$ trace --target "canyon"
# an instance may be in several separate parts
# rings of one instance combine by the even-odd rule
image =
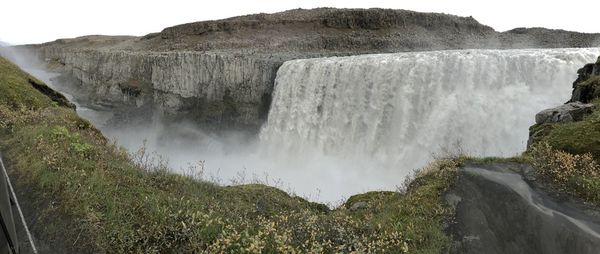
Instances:
[[[144,114],[156,114],[169,118],[193,120],[208,129],[220,129],[224,127],[256,133],[265,121],[269,110],[277,71],[285,61],[296,59],[364,54],[457,49],[566,48],[599,46],[600,35],[536,28],[519,28],[503,32],[497,32],[469,17],[386,9],[338,9],[322,8],[309,10],[300,9],[271,14],[259,14],[214,21],[197,22],[166,28],[160,32],[141,37],[119,36],[87,36],[71,39],[60,39],[53,42],[23,47],[64,75],[63,80],[81,89],[93,103],[128,109],[137,108],[138,112],[127,113],[128,117]]]
[[[277,219],[271,211],[288,212],[301,222],[365,216],[402,233],[426,222],[414,223],[413,218],[432,217],[433,229],[404,242],[402,247],[438,248],[457,253],[561,253],[572,251],[591,254],[599,247],[600,220],[593,204],[560,193],[523,157],[536,143],[558,134],[552,132],[559,124],[591,121],[598,95],[598,63],[592,64],[600,54],[600,35],[539,28],[518,28],[500,33],[470,17],[385,9],[317,9],[253,15],[179,25],[140,37],[93,35],[38,44],[12,47],[5,55],[51,87],[29,78],[28,84],[50,97],[58,90],[74,103],[77,113],[91,122],[76,120],[75,132],[90,132],[101,152],[110,139],[129,150],[116,160],[127,166],[140,150],[158,153],[158,162],[140,155],[145,169],[157,162],[160,170],[140,173],[135,163],[131,182],[143,186],[145,199],[164,190],[170,201],[160,203],[183,207],[194,214],[181,220],[184,230],[171,228],[165,232],[188,232],[184,219],[196,220],[194,206],[217,210],[243,226],[252,218]],[[53,127],[47,139],[68,143],[67,151],[91,161],[89,165],[106,167],[100,174],[113,170],[111,161],[100,164],[88,158],[85,145],[78,143],[86,135],[70,135],[69,129]],[[202,231],[176,247],[206,250],[212,245],[188,246],[205,241]],[[117,242],[119,248],[146,248],[147,238],[136,242]],[[109,211],[125,216],[146,211],[121,208]],[[63,98],[41,114],[50,114],[52,107],[74,108]],[[451,242],[436,242],[442,229]],[[99,194],[100,205],[89,205],[102,213],[104,196]],[[118,177],[105,185],[123,188]],[[381,228],[381,224],[361,225],[360,230]],[[180,195],[200,202],[177,203]],[[302,237],[304,228],[294,229],[293,237]],[[97,245],[105,249],[106,243],[120,239],[116,236]],[[207,245],[224,238],[210,235]],[[147,237],[133,225],[135,237]],[[267,225],[287,228],[287,221]],[[171,210],[160,208],[156,213],[165,216]],[[324,223],[323,231],[328,233],[334,226]],[[572,153],[583,154],[591,149],[585,147]],[[87,174],[72,176],[87,181]],[[418,216],[402,209],[416,209]],[[42,133],[31,142],[41,142]],[[113,206],[130,206],[124,201]],[[304,210],[301,215],[294,213],[296,208]],[[27,127],[19,134],[27,137]],[[140,196],[129,202],[142,202]],[[209,211],[203,218],[215,217]],[[428,194],[425,202],[418,200]]]

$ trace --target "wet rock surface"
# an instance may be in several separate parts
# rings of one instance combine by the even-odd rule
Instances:
[[[448,204],[456,208],[456,217],[449,229],[455,240],[453,253],[596,253],[600,248],[600,216],[595,208],[550,191],[536,180],[535,174],[528,165],[505,163],[482,165],[468,165],[460,169],[459,178],[455,187],[445,195]]]

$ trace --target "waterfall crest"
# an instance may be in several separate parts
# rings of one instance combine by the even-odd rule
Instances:
[[[570,96],[571,84],[576,77],[576,71],[586,63],[594,61],[600,53],[600,49],[532,49],[528,50],[462,50],[369,55],[288,61],[278,70],[269,118],[259,135],[263,151],[278,157],[319,154],[349,161],[366,161],[370,170],[400,170],[406,173],[410,170],[424,165],[434,153],[458,147],[471,155],[484,156],[511,156],[524,151],[528,136],[528,127],[534,123],[534,116],[538,111],[567,101]]]

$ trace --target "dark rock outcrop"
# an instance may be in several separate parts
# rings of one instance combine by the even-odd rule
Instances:
[[[458,184],[446,195],[447,203],[456,209],[455,222],[448,228],[455,241],[453,252],[458,253],[595,253],[600,249],[600,215],[590,207],[580,202],[548,192],[541,184],[534,180],[533,171],[529,166],[518,164],[488,164],[486,165],[469,165],[459,170]]]
[[[72,103],[62,94],[52,89],[42,82],[33,79],[29,79],[28,81],[31,86],[42,93],[43,94],[47,96],[59,106],[68,107],[74,109],[75,109],[76,106]]]
[[[571,102],[576,102],[578,101],[586,103],[590,102],[594,99],[600,97],[600,56],[596,63],[587,64],[582,68],[578,70],[578,78],[574,81],[573,86],[574,89],[572,95]]]

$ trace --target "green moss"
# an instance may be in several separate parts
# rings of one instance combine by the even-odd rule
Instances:
[[[345,202],[344,207],[346,208],[350,208],[355,204],[359,202],[364,202],[368,204],[371,203],[381,203],[381,201],[383,201],[387,200],[391,197],[398,195],[398,193],[396,192],[382,191],[371,191],[373,192],[369,192],[352,196]]]
[[[529,163],[531,159],[528,155],[519,155],[521,156],[510,157],[504,158],[506,157],[490,157],[474,158],[472,157],[467,159],[468,162],[478,164],[502,163]]]
[[[536,124],[532,125],[529,129],[529,134],[531,135],[533,135],[536,134],[541,136],[539,137],[546,136],[548,133],[555,125],[550,123],[545,123],[543,124]]]
[[[592,114],[586,117],[581,121],[559,124],[554,124],[552,129],[540,140],[546,142],[555,148],[561,150],[574,154],[578,154],[591,153],[596,159],[600,158],[600,110],[595,110]]]
[[[595,159],[600,159],[600,110],[597,109],[600,105],[600,100],[596,99],[590,103],[595,104],[596,108],[591,114],[586,116],[580,121],[564,123],[542,124],[543,125],[536,124],[530,127],[529,133],[534,142],[532,145],[539,143],[546,143],[556,149],[568,152],[574,154],[580,154],[591,153]]]
[[[593,76],[588,79],[578,83],[577,86],[587,87],[592,86],[598,86],[596,85],[600,84],[600,76]]]
[[[0,58],[0,103],[14,108],[30,108],[37,109],[50,106],[52,105],[52,100],[39,92],[29,84],[29,80],[36,80],[36,79],[20,70],[17,66],[1,57]]]
[[[577,84],[576,83],[575,89],[580,93],[587,96],[584,96],[583,100],[586,101],[592,100],[600,97],[600,76],[593,76],[588,79]]]
[[[277,253],[300,252],[317,253],[364,252],[396,253],[400,252],[423,253],[437,253],[447,249],[450,241],[443,233],[442,223],[452,212],[442,205],[441,197],[454,181],[456,161],[443,161],[415,179],[404,193],[388,192],[369,193],[351,198],[348,203],[363,200],[369,204],[368,210],[350,211],[344,207],[332,210],[321,204],[312,203],[298,197],[293,197],[278,189],[261,185],[248,185],[225,187],[171,173],[165,168],[140,168],[123,149],[112,145],[88,122],[79,118],[70,108],[55,104],[27,83],[28,75],[18,71],[14,65],[2,60],[0,71],[0,146],[19,189],[26,190],[22,201],[36,210],[35,232],[61,252],[172,253],[193,252],[224,253]]]

